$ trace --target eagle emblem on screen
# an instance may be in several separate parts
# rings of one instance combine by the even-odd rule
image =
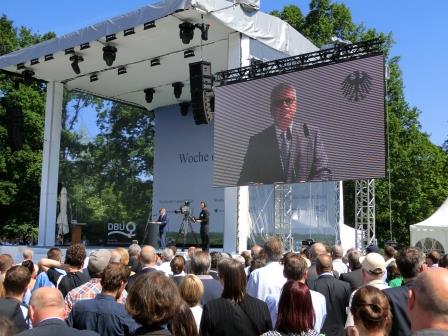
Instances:
[[[347,75],[341,84],[342,88],[342,93],[348,100],[357,102],[363,99],[371,92],[372,84],[372,78],[364,71],[357,70]]]

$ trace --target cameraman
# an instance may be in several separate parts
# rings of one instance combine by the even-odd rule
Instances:
[[[200,234],[202,245],[202,249],[205,251],[209,251],[209,212],[205,201],[201,201],[200,205],[201,209],[201,211],[198,218],[196,218],[196,221],[200,223]]]
[[[168,220],[166,210],[165,208],[161,208],[159,211],[159,216],[157,220],[157,222],[160,222],[159,229],[159,246],[162,250],[163,249],[166,247],[166,238],[165,227],[167,226],[168,222]]]

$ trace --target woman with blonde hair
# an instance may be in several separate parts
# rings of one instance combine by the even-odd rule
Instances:
[[[193,274],[189,274],[184,277],[180,283],[179,288],[181,296],[190,308],[193,314],[199,333],[199,328],[203,309],[200,303],[202,297],[204,292],[204,287],[202,282],[197,276]]]

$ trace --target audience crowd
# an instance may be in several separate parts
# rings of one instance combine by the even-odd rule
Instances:
[[[332,336],[355,335],[363,336],[390,335],[448,335],[448,256],[432,251],[426,254],[414,246],[398,249],[388,245],[382,251],[375,245],[368,246],[364,254],[352,248],[344,252],[340,245],[329,247],[319,241],[296,252],[284,252],[282,240],[271,236],[262,246],[256,245],[237,256],[222,252],[210,252],[192,246],[185,255],[172,246],[162,249],[158,254],[154,247],[132,244],[129,248],[99,249],[87,254],[83,244],[71,245],[66,251],[64,261],[60,248],[49,248],[46,259],[34,260],[31,248],[23,250],[23,261],[15,260],[8,254],[0,254],[0,335],[108,335],[168,335],[191,336],[225,335],[303,336],[327,335]]]

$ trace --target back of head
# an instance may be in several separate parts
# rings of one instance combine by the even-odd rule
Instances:
[[[91,278],[101,278],[102,274],[102,273],[106,267],[109,263],[111,258],[111,253],[109,250],[105,249],[101,249],[92,252],[89,257],[89,259],[87,267],[89,274]]]
[[[389,302],[385,294],[380,290],[372,286],[364,286],[357,290],[353,297],[351,307],[351,311],[353,315],[356,327],[361,324],[368,332],[377,332],[384,331],[384,334],[389,334],[392,321],[392,315],[390,309]]]
[[[448,268],[448,254],[446,254],[442,256],[439,260],[439,267]]]
[[[113,252],[111,258],[114,258],[115,253],[116,255],[115,260],[113,260],[113,262],[117,262],[122,264],[126,266],[129,264],[129,256],[128,252],[125,248],[121,247],[117,247],[111,252]]]
[[[298,281],[290,281],[292,280],[286,282],[283,287],[279,302],[276,329],[282,332],[293,333],[299,334],[303,332],[304,333],[313,328],[315,321],[315,314],[312,303],[311,294],[306,284],[304,284]]]
[[[184,269],[185,265],[185,261],[184,257],[180,255],[177,255],[171,260],[170,265],[171,270],[175,276],[176,275],[181,274]]]
[[[10,254],[3,254],[1,255],[0,256],[0,273],[3,274],[9,269],[11,268],[13,264],[13,260]]]
[[[341,259],[343,256],[343,250],[341,246],[339,245],[334,245],[331,250],[331,255],[333,259]]]
[[[143,325],[161,325],[166,323],[173,317],[179,306],[182,300],[177,287],[174,282],[167,277],[163,272],[156,271],[142,274],[136,278],[134,285],[130,289],[126,303],[126,309],[131,316],[138,322]]]
[[[6,273],[3,285],[4,285],[6,295],[19,295],[24,293],[31,279],[31,274],[27,268],[22,266],[12,266]]]
[[[360,259],[361,255],[359,251],[354,250],[350,252],[349,252],[347,256],[347,257],[349,264],[351,270],[353,271],[357,269],[361,268],[361,264]]]
[[[163,249],[161,256],[162,261],[165,262],[169,262],[173,259],[174,255],[173,250],[169,248],[164,248],[166,249]]]
[[[79,269],[82,268],[84,261],[86,257],[86,250],[84,245],[82,244],[74,244],[70,246],[69,247],[66,252],[65,263],[71,266]]]
[[[27,259],[28,260],[24,260],[21,265],[22,266],[26,268],[27,268],[31,275],[32,277],[35,272],[34,264],[31,260]]]
[[[242,302],[245,296],[246,292],[246,287],[247,281],[245,272],[243,264],[236,260],[231,258],[227,258],[222,260],[218,265],[218,270],[219,276],[224,286],[222,294],[222,298],[229,299],[238,303]]]
[[[209,273],[211,265],[211,258],[209,253],[205,251],[199,251],[194,253],[194,254],[191,258],[191,272],[197,275],[205,275]]]
[[[130,269],[126,266],[122,264],[109,264],[104,270],[101,279],[101,286],[104,291],[113,292],[119,290],[127,281],[129,277],[130,273]]]
[[[327,253],[327,249],[326,249],[325,245],[319,242],[316,242],[310,247],[309,252],[309,259],[313,262],[315,262],[318,256]]]
[[[413,247],[409,247],[401,250],[396,257],[396,263],[399,270],[404,279],[408,279],[416,277],[420,272],[425,261],[425,257],[423,253],[420,249]]]
[[[195,319],[192,312],[190,308],[186,302],[181,302],[179,307],[176,312],[174,316],[171,320],[168,325],[168,329],[169,329],[172,335],[181,336],[195,336],[199,335],[198,332],[198,328],[196,324]]]
[[[202,282],[196,275],[192,274],[187,274],[182,280],[179,286],[181,296],[190,307],[193,307],[199,304],[204,292],[204,287]]]
[[[57,261],[61,261],[62,257],[61,251],[60,248],[54,247],[52,248],[50,248],[47,252],[47,258],[53,260]]]
[[[362,263],[362,267],[365,272],[364,274],[368,274],[370,279],[366,279],[369,281],[373,279],[371,278],[381,279],[383,276],[386,270],[386,263],[383,256],[378,253],[374,252],[370,252],[372,253],[367,254],[363,260]]]
[[[135,257],[136,257],[140,254],[141,250],[141,247],[137,244],[133,243],[135,244],[131,244],[128,248],[128,253],[130,257],[130,258]]]
[[[247,267],[250,266],[251,258],[251,253],[248,251],[242,251],[241,254],[241,255],[244,259],[246,268]]]
[[[413,291],[415,294],[415,299],[416,303],[420,308],[423,311],[429,314],[433,320],[442,322],[448,326],[448,270],[444,268],[431,268],[424,272],[421,272],[417,277],[414,283]]]
[[[303,257],[298,254],[294,253],[286,253],[283,259],[283,264],[284,268],[283,273],[285,277],[289,280],[302,280],[307,272],[308,266],[306,261]]]
[[[144,245],[140,253],[141,263],[147,265],[151,265],[156,263],[157,257],[156,251],[153,246],[147,245],[145,247]]]
[[[440,254],[437,250],[433,250],[425,257],[431,261],[431,264],[438,264],[440,258]]]
[[[318,256],[316,262],[316,270],[318,274],[329,273],[327,272],[332,272],[333,268],[332,267],[332,257],[326,254],[322,254]]]
[[[393,246],[387,245],[384,249],[384,254],[387,259],[395,258],[397,253],[397,252]]]
[[[269,237],[264,244],[264,248],[263,249],[265,252],[267,256],[269,261],[280,261],[283,255],[284,251],[283,244],[282,240],[278,237]]]
[[[27,248],[23,250],[22,255],[24,260],[32,260],[33,256],[33,251],[31,249]]]
[[[40,322],[40,320],[50,317],[58,317],[64,319],[65,317],[65,306],[64,299],[61,292],[57,288],[41,287],[33,292],[29,304],[32,308],[37,314],[37,320],[33,320],[33,324]]]

